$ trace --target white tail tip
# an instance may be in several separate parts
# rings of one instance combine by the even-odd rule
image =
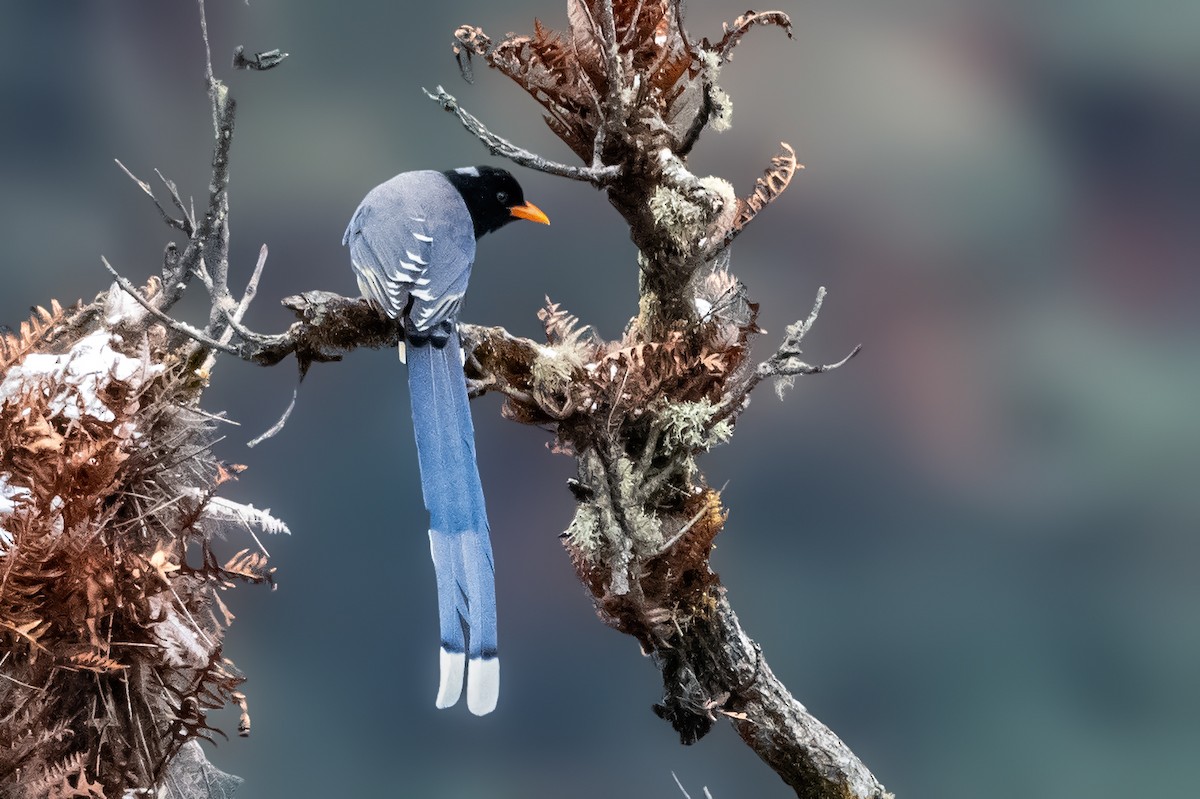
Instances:
[[[402,364],[406,364],[406,345],[405,341],[402,337],[397,345],[397,349],[399,360]]]
[[[440,652],[440,681],[436,703],[437,708],[442,709],[450,707],[457,703],[462,691],[463,678],[465,667],[465,654],[461,652],[450,652],[443,648]]]
[[[478,716],[486,715],[494,710],[497,704],[499,689],[499,659],[495,657],[484,659],[473,658],[470,662],[467,685],[467,702],[469,711]]]

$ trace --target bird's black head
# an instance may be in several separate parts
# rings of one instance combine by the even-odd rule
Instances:
[[[549,220],[543,212],[531,203],[525,201],[521,187],[514,177],[506,170],[489,166],[475,166],[443,171],[444,175],[463,197],[472,219],[476,238],[493,231],[518,218],[549,224]]]

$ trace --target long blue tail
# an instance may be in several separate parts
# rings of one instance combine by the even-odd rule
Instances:
[[[494,568],[483,492],[475,457],[474,433],[462,368],[462,357],[456,330],[442,347],[431,341],[407,348],[409,384],[424,501],[430,517],[431,552],[436,571],[441,635],[440,684],[436,704],[440,709],[457,703],[461,692],[465,660],[469,658],[467,702],[470,711],[478,716],[491,712],[497,703],[499,684]],[[465,642],[464,626],[470,634]]]

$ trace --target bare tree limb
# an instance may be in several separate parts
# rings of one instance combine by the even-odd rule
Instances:
[[[192,222],[185,213],[180,220],[170,216],[155,196],[149,184],[139,179],[118,159],[113,159],[119,168],[132,180],[152,199],[164,222],[190,236],[193,228]]]
[[[461,107],[455,97],[447,92],[439,85],[434,93],[423,89],[426,95],[440,104],[444,110],[456,115],[465,128],[479,139],[493,155],[499,155],[528,168],[562,177],[588,182],[598,186],[605,186],[621,174],[620,166],[587,167],[571,166],[548,160],[537,154],[517,146],[487,129],[482,122]]]
[[[116,281],[120,288],[124,291],[152,315],[171,329],[184,335],[208,348],[222,351],[234,355],[240,355],[240,350],[209,337],[202,331],[186,323],[173,318],[144,296],[133,283],[117,272],[103,255],[101,259],[103,265]]]
[[[607,124],[619,126],[623,124],[626,107],[622,94],[625,88],[625,74],[619,50],[620,43],[617,38],[614,16],[613,0],[599,0],[599,25],[603,48],[608,82],[605,111]]]
[[[782,400],[784,389],[790,387],[795,377],[826,372],[839,368],[859,354],[863,344],[856,345],[849,354],[834,363],[812,365],[800,360],[801,349],[800,345],[817,320],[826,295],[826,289],[822,286],[818,290],[813,306],[807,318],[788,326],[784,340],[772,356],[758,365],[740,384],[728,391],[708,423],[709,428],[739,413],[744,409],[750,393],[765,379],[773,377],[781,378],[776,390]]]

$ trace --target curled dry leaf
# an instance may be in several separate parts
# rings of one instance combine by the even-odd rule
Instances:
[[[785,142],[780,142],[784,152],[772,158],[771,166],[765,170],[763,176],[756,180],[752,193],[746,198],[738,200],[738,215],[727,238],[727,242],[743,229],[763,208],[782,194],[788,187],[797,170],[804,168],[798,163],[794,149]]]

